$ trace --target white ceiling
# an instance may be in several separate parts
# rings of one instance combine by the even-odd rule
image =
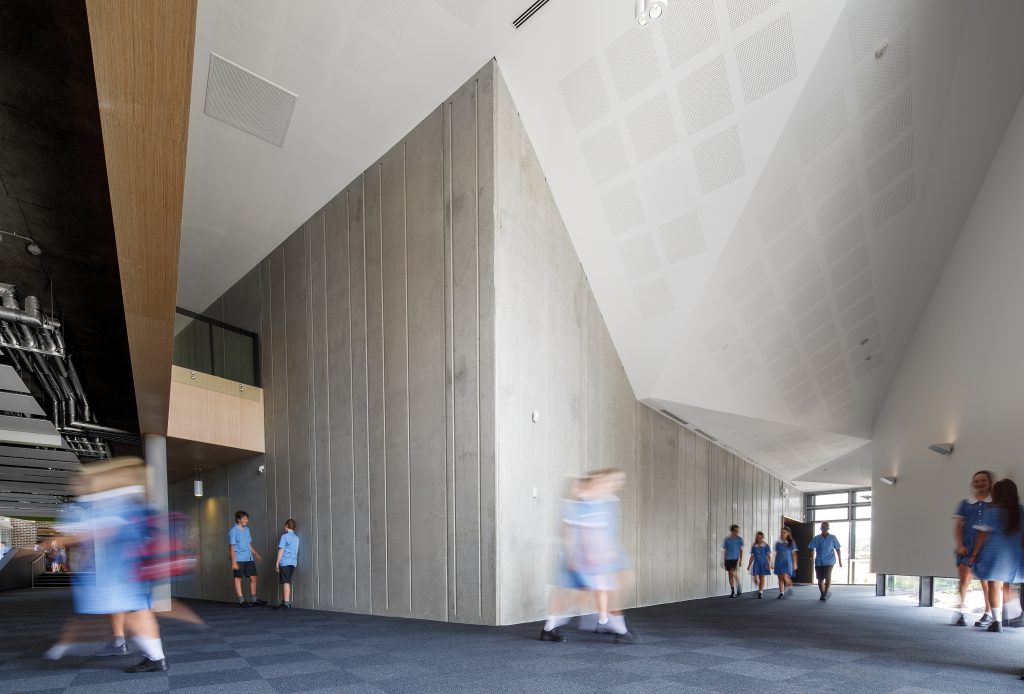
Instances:
[[[878,407],[1024,87],[1024,54],[1014,33],[1024,20],[1024,2],[987,0],[967,6],[957,0],[671,0],[666,17],[640,30],[632,20],[633,0],[554,0],[517,32],[509,24],[530,2],[451,0],[272,2],[200,0],[179,287],[180,304],[201,311],[491,58],[495,55],[535,147],[637,396],[681,417],[789,481],[815,471],[864,485],[863,457]],[[284,147],[277,147],[202,114],[211,51],[299,95]]]

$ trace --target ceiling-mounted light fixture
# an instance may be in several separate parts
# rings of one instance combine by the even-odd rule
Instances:
[[[945,456],[951,455],[954,450],[954,445],[951,441],[946,443],[937,443],[929,445],[927,449]]]
[[[647,0],[635,0],[636,10],[636,20],[639,26],[644,26],[648,23],[649,19],[647,12]]]
[[[34,256],[39,256],[42,254],[42,250],[40,246],[33,241],[26,245],[27,252]]]
[[[202,470],[196,467],[193,485],[193,492],[195,497],[204,497],[203,487],[203,483],[200,475]]]
[[[635,0],[635,14],[638,25],[645,26],[649,20],[657,20],[663,15],[667,8],[667,4],[668,0]]]
[[[881,482],[889,486],[895,485],[898,479],[896,476],[883,476],[879,478]]]

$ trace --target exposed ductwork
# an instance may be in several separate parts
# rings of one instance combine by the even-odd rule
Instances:
[[[108,458],[111,454],[107,441],[137,444],[142,441],[138,433],[103,426],[98,423],[70,357],[66,353],[60,322],[42,312],[38,299],[33,296],[26,297],[23,310],[19,305],[14,286],[0,284],[0,348],[5,348],[16,368],[29,371],[52,402],[53,423],[73,451],[81,457]]]

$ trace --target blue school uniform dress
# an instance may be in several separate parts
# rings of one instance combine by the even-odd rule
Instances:
[[[722,547],[725,551],[725,560],[730,561],[734,561],[740,559],[740,553],[744,544],[742,537],[729,535],[723,540]]]
[[[751,547],[750,552],[754,559],[751,568],[751,574],[755,576],[766,576],[771,574],[769,567],[769,555],[771,552],[771,546],[767,544],[761,545],[756,544]]]
[[[974,573],[981,580],[989,580],[1007,582],[1015,582],[1021,565],[1021,528],[1013,532],[1005,532],[1006,509],[990,506],[983,512],[981,521],[975,525],[975,530],[986,532],[987,536],[974,565]]]
[[[962,499],[952,518],[958,518],[963,520],[962,532],[963,544],[967,551],[965,556],[958,555],[956,548],[954,550],[956,565],[967,564],[972,553],[978,532],[975,526],[981,523],[984,512],[991,504],[991,497],[981,500]]]
[[[151,604],[149,582],[138,578],[137,572],[139,558],[143,556],[146,543],[146,529],[143,519],[147,510],[143,487],[138,486],[81,496],[71,524],[73,531],[87,538],[80,547],[78,569],[73,580],[73,598],[76,612],[84,614],[110,614],[148,609]]]
[[[794,576],[793,559],[792,554],[797,548],[795,543],[791,546],[787,543],[780,540],[775,543],[775,550],[776,556],[774,564],[774,574],[778,576],[785,575]]]

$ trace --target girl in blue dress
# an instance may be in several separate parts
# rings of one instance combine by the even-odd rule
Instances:
[[[764,533],[760,531],[756,533],[755,542],[751,549],[747,568],[756,579],[758,584],[757,599],[762,599],[766,576],[771,575],[771,548],[765,541]]]
[[[953,624],[959,626],[967,626],[967,621],[964,612],[968,590],[972,575],[970,561],[977,533],[975,526],[980,523],[985,510],[991,505],[991,496],[994,478],[990,471],[981,470],[972,475],[970,496],[961,501],[954,515],[954,535],[957,545],[954,555],[959,576],[959,599]],[[987,582],[982,581],[982,591],[986,611],[974,626],[988,626],[990,609]]]
[[[991,613],[988,631],[1002,632],[1003,586],[1016,582],[1021,562],[1022,509],[1016,485],[1012,480],[1004,479],[992,486],[992,504],[985,510],[975,528],[978,532],[970,559],[975,574],[981,581],[988,581],[988,593],[991,606]]]
[[[784,599],[791,590],[792,581],[797,567],[798,555],[798,548],[788,527],[782,527],[780,538],[775,544],[774,574],[778,577],[779,587],[779,594],[777,599]]]

